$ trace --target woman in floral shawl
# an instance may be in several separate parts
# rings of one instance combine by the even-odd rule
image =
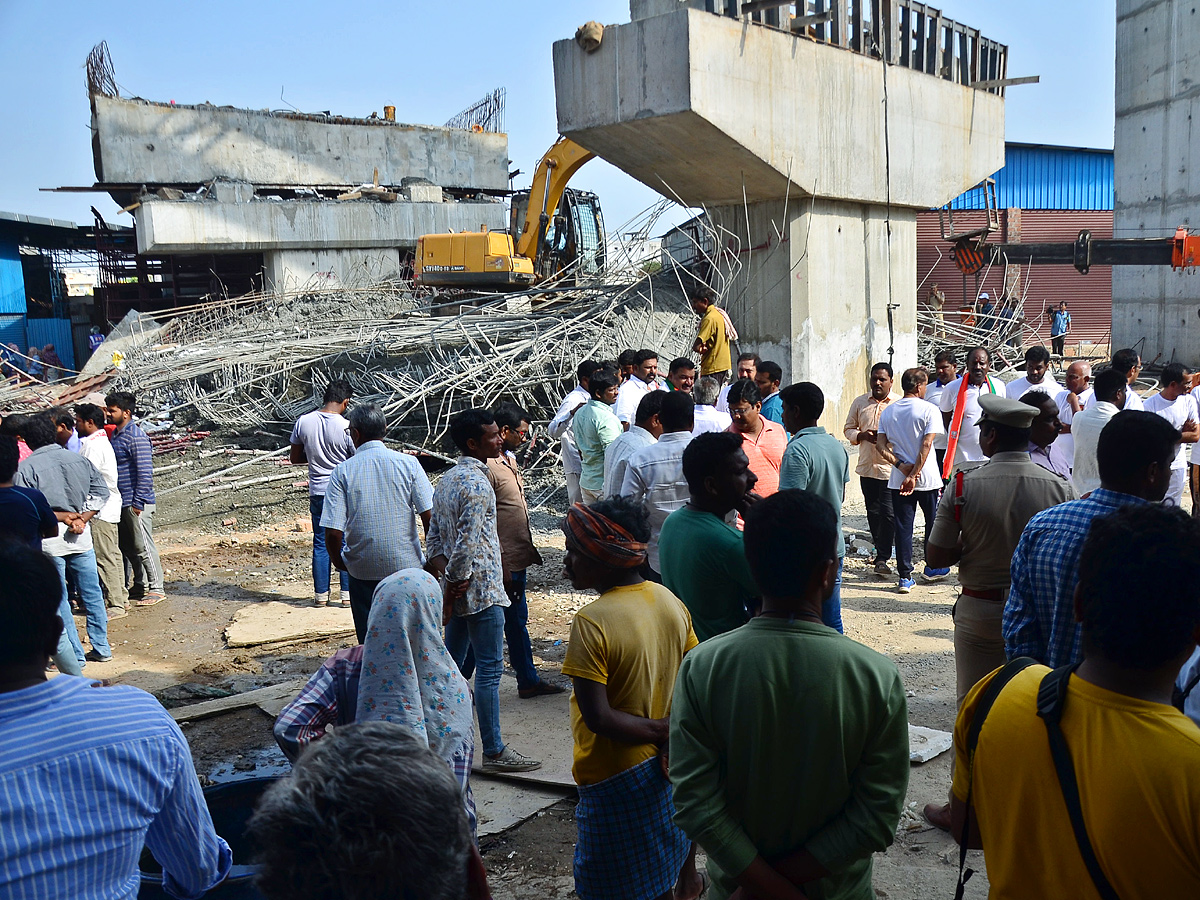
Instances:
[[[403,725],[425,741],[432,750],[447,761],[460,784],[473,835],[476,827],[475,806],[469,783],[474,747],[473,708],[470,690],[446,648],[441,632],[442,592],[437,580],[421,569],[405,569],[381,581],[375,592],[368,622],[358,694],[356,722],[383,720]]]

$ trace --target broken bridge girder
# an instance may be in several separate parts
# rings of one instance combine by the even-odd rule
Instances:
[[[1094,265],[1115,266],[1170,266],[1174,269],[1193,269],[1200,254],[1200,235],[1192,235],[1181,225],[1172,238],[1094,239],[1089,230],[1082,230],[1074,242],[1016,243],[986,243],[986,233],[981,237],[963,237],[956,240],[951,254],[956,266],[965,274],[975,274],[987,266],[1006,259],[1017,264],[1071,264],[1083,275]]]

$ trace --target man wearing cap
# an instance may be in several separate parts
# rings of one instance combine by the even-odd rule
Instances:
[[[1078,497],[1069,482],[1031,461],[1028,449],[1032,425],[1039,408],[994,394],[979,395],[982,416],[979,422],[979,444],[988,462],[968,472],[957,472],[942,495],[927,548],[927,565],[937,568],[958,564],[961,594],[953,610],[957,701],[959,705],[976,682],[1006,662],[1002,625],[1003,608],[1010,589],[1010,564],[1025,525],[1037,512]],[[931,824],[949,829],[949,805],[928,804],[924,811]]]
[[[651,530],[642,503],[614,497],[591,505],[572,505],[563,524],[566,552],[564,569],[576,590],[596,589],[600,596],[575,614],[562,673],[572,679],[571,724],[574,745],[572,774],[578,786],[577,839],[574,866],[576,892],[580,898],[670,896],[695,898],[706,888],[695,868],[694,847],[673,821],[672,789],[658,755],[668,741],[668,722],[678,670],[685,654],[698,644],[686,606],[666,588],[642,578]]]

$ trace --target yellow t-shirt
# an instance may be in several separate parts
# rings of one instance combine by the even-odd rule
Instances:
[[[669,715],[676,677],[684,654],[698,644],[687,608],[662,585],[647,581],[640,584],[613,588],[580,610],[572,623],[570,641],[562,669],[564,675],[586,679],[606,685],[610,707],[638,716],[655,719]],[[587,727],[573,694],[570,702],[574,751],[573,776],[579,785],[593,785],[654,757],[658,750],[653,744],[631,745],[596,735]]]
[[[710,345],[708,351],[703,354],[701,360],[701,375],[731,371],[731,352],[724,319],[716,305],[710,305],[701,320],[697,337],[701,342]]]
[[[1061,725],[1075,767],[1087,833],[1107,878],[1122,899],[1200,897],[1200,728],[1174,708],[1107,691],[1072,675]],[[974,759],[972,803],[977,812],[992,898],[1099,898],[1078,849],[1051,755],[1044,721],[1036,716],[1037,687],[1049,669],[1038,664],[1021,672],[1001,691],[982,728]],[[955,728],[956,765],[952,792],[965,803],[967,789],[966,734],[989,676],[980,681],[966,697]]]

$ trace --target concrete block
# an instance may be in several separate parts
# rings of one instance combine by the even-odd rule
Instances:
[[[267,286],[280,293],[288,291],[369,284],[396,277],[401,273],[401,253],[395,248],[371,248],[367,249],[313,249],[272,251],[264,254],[264,279]]]
[[[443,203],[443,192],[441,187],[437,185],[421,184],[411,184],[402,188],[401,193],[404,198],[412,202],[425,203]]]
[[[214,106],[174,106],[98,96],[92,96],[92,122],[96,173],[102,182],[144,184],[205,182],[222,177],[257,184],[310,185],[339,185],[369,182],[376,167],[382,184],[399,184],[405,176],[419,176],[446,187],[507,190],[508,148],[506,135],[429,126],[347,120],[340,124],[312,118]]]
[[[211,197],[218,202],[227,203],[243,203],[252,201],[255,196],[255,189],[253,185],[246,182],[219,179],[212,184]]]

